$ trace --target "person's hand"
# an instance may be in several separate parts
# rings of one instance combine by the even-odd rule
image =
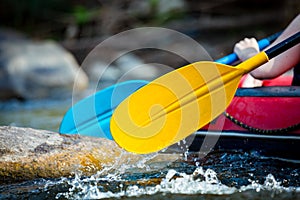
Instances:
[[[235,44],[234,48],[234,52],[236,53],[240,60],[244,61],[251,57],[252,57],[258,53],[259,53],[259,47],[257,42],[255,38],[245,38],[245,39],[241,41],[236,44]]]

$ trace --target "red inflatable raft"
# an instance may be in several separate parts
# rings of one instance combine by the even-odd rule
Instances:
[[[259,152],[263,155],[291,159],[300,160],[300,155],[299,151],[300,145],[300,86],[291,86],[292,76],[282,76],[269,81],[264,81],[263,87],[253,88],[238,88],[235,96],[231,103],[225,112],[205,127],[195,133],[193,142],[190,147],[190,151],[199,151],[204,141],[210,141],[203,139],[211,137],[215,138],[216,143],[210,148],[222,150],[239,150],[250,151],[254,150]]]

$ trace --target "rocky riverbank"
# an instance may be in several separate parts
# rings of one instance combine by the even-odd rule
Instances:
[[[60,45],[53,41],[35,41],[18,38],[9,38],[3,39],[4,31],[0,32],[0,99],[16,98],[29,99],[35,99],[57,97],[65,96],[66,94],[70,94],[74,91],[82,91],[86,89],[88,85],[88,78],[84,72],[80,68],[73,56]]]
[[[0,184],[4,184],[40,178],[47,178],[70,177],[79,172],[83,175],[91,175],[103,169],[109,169],[106,173],[117,168],[121,165],[135,163],[142,159],[142,155],[127,153],[120,148],[112,141],[101,138],[93,138],[74,135],[63,135],[53,132],[28,128],[20,128],[16,127],[2,126],[0,130]],[[178,155],[159,154],[153,157],[149,162],[166,161],[173,161],[177,159]]]

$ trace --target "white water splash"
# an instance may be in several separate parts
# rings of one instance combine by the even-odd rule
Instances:
[[[183,194],[231,194],[237,190],[235,188],[231,188],[223,184],[218,180],[217,175],[213,170],[209,169],[205,171],[200,167],[195,170],[193,174],[189,175],[184,173],[178,173],[179,177],[175,178],[173,177],[177,174],[175,170],[169,170],[165,178],[161,181],[160,185],[156,186],[158,188],[158,192],[166,193]]]
[[[144,186],[136,184],[125,187],[123,183],[126,181],[115,175],[109,175],[103,178],[99,178],[96,176],[82,179],[78,175],[67,183],[71,186],[68,192],[59,194],[55,197],[58,199],[62,197],[69,199],[95,199],[129,197],[138,197],[144,195],[152,195],[160,193],[165,194],[201,194],[228,195],[238,192],[243,192],[248,190],[252,190],[259,192],[264,190],[271,191],[278,193],[283,192],[300,192],[300,188],[291,187],[289,188],[281,186],[280,182],[276,181],[275,177],[271,174],[267,175],[264,184],[259,184],[258,181],[253,180],[249,180],[250,184],[246,186],[242,186],[241,188],[229,187],[221,183],[221,182],[217,177],[217,173],[210,169],[205,170],[201,167],[198,167],[192,174],[180,173],[175,170],[170,169],[166,175],[158,185]],[[97,184],[102,181],[116,184],[117,191],[103,191],[103,187]]]
[[[153,186],[147,186],[131,185],[124,189],[122,182],[125,182],[120,177],[116,177],[112,176],[98,179],[93,176],[89,178],[82,179],[78,176],[67,183],[71,186],[68,192],[64,193],[61,193],[56,196],[58,198],[62,197],[70,199],[90,199],[95,198],[99,199],[104,198],[118,197],[122,197],[126,196],[128,197],[146,195],[151,195],[159,193],[186,194],[231,194],[237,191],[237,189],[233,187],[229,187],[223,184],[218,180],[217,175],[213,170],[209,169],[205,171],[200,167],[195,170],[193,174],[189,175],[185,173],[179,173],[172,169],[169,170],[165,177],[161,180],[160,184]],[[114,181],[119,183],[119,191],[114,193],[110,191],[101,191],[101,187],[97,186],[97,182],[101,181]]]
[[[239,192],[241,192],[249,190],[253,190],[257,192],[266,191],[270,191],[270,197],[274,197],[275,194],[285,192],[300,192],[300,187],[285,187],[281,186],[281,182],[280,181],[276,181],[275,177],[271,174],[268,174],[265,179],[264,184],[259,184],[258,181],[254,180],[247,180],[252,184],[250,184],[246,186],[242,186],[239,190]]]

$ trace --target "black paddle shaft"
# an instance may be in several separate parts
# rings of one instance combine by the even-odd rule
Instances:
[[[295,34],[291,36],[283,41],[277,44],[271,48],[265,51],[269,59],[273,58],[285,51],[294,46],[300,43],[300,31]]]

